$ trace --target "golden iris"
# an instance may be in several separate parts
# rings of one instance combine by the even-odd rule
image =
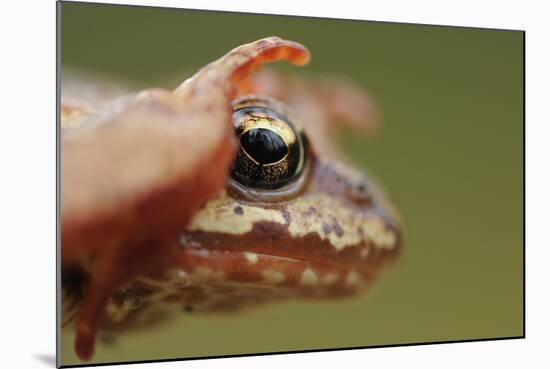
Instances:
[[[236,133],[240,143],[240,149],[231,169],[231,174],[234,180],[248,187],[263,189],[277,189],[290,182],[298,176],[302,170],[304,159],[304,151],[302,139],[294,126],[283,112],[277,109],[274,103],[270,100],[251,98],[240,101],[234,105],[233,120]]]

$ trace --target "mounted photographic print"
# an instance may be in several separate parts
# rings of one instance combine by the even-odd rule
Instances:
[[[58,365],[70,366],[357,348],[524,337],[524,32],[516,31],[130,6],[58,2],[58,98],[59,219],[58,272]]]

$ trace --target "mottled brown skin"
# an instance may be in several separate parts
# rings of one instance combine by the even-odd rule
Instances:
[[[116,290],[141,274],[158,273],[165,265],[178,237],[198,208],[223,187],[236,147],[231,118],[231,101],[237,93],[237,82],[262,64],[283,59],[299,65],[307,63],[309,59],[308,51],[301,45],[274,37],[270,37],[237,48],[218,60],[208,65],[172,92],[158,89],[144,91],[101,106],[62,105],[62,124],[68,128],[62,133],[61,150],[61,257],[63,275],[73,275],[74,270],[85,275],[88,281],[76,322],[76,352],[81,359],[86,360],[92,356],[97,328],[108,301]]]
[[[178,247],[174,247],[169,258],[170,265],[161,272],[142,277],[119,292],[111,302],[111,328],[133,326],[146,322],[168,303],[189,312],[235,311],[245,307],[270,301],[297,298],[323,299],[350,296],[366,288],[386,265],[400,255],[401,237],[399,216],[373,179],[345,163],[332,138],[335,126],[343,124],[362,133],[371,133],[376,123],[372,100],[358,87],[341,81],[326,89],[326,82],[312,81],[292,81],[284,76],[265,71],[241,85],[241,94],[246,94],[233,103],[236,108],[244,101],[255,100],[258,93],[275,95],[285,104],[267,99],[267,103],[279,111],[292,108],[292,122],[301,128],[307,143],[307,166],[300,178],[283,191],[260,191],[244,188],[229,180],[225,190],[198,212],[189,226],[182,233]],[[338,108],[327,101],[339,101]]]
[[[259,198],[246,198],[232,192],[229,187],[222,205],[206,204],[213,207],[213,213],[220,212],[219,219],[202,212],[197,215],[213,222],[245,222],[249,209],[270,210],[281,215],[285,222],[273,221],[268,213],[263,219],[254,221],[250,230],[239,233],[230,233],[223,230],[201,229],[202,223],[197,226],[197,220],[183,234],[185,241],[172,258],[174,270],[179,270],[189,274],[189,286],[207,285],[228,288],[228,294],[221,304],[215,301],[194,310],[213,311],[231,309],[235,304],[244,305],[256,303],[256,291],[252,290],[248,295],[231,292],[232,283],[241,283],[241,293],[247,287],[274,285],[279,292],[265,297],[261,301],[294,297],[326,298],[352,295],[370,284],[384,266],[398,256],[401,248],[400,226],[393,210],[383,198],[379,189],[366,177],[352,177],[341,165],[317,156],[310,164],[309,178],[293,197],[286,197],[281,201],[263,201]],[[313,231],[307,231],[303,234],[294,234],[290,227],[302,228],[304,222],[320,222],[323,236],[334,235],[337,240],[352,236],[360,238],[339,249],[335,247],[332,240],[324,238]],[[382,225],[384,232],[391,232],[393,239],[389,244],[378,245],[375,238],[366,237],[372,222]],[[339,217],[336,207],[345,208],[357,221],[357,225],[349,226],[347,216]],[[272,284],[263,274],[266,270],[285,278]],[[194,276],[198,268],[211,269],[211,279]],[[197,303],[186,298],[185,289],[177,292],[185,304],[191,306]],[[318,282],[302,283],[305,272]],[[249,262],[245,253],[256,255],[256,262]],[[357,273],[357,281],[349,277]],[[300,210],[299,203],[308,204]],[[330,203],[323,203],[323,199],[330,199]]]

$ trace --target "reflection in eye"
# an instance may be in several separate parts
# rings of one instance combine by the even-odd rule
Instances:
[[[241,135],[240,142],[242,146],[242,150],[246,153],[249,158],[258,164],[266,165],[275,163],[286,157],[289,152],[289,148],[281,136],[274,131],[263,128],[252,128]]]
[[[241,184],[251,188],[266,189],[277,189],[292,181],[301,173],[304,163],[304,149],[302,139],[294,126],[283,113],[271,107],[267,101],[252,98],[242,101],[236,105],[233,115],[234,126],[241,145],[240,149],[231,169],[231,177]]]

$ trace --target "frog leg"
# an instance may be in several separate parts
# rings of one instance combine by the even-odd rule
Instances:
[[[88,360],[93,355],[96,331],[108,300],[114,291],[138,275],[161,267],[180,232],[188,223],[195,212],[224,186],[237,145],[233,130],[231,101],[237,92],[236,82],[265,63],[283,59],[299,65],[308,63],[309,53],[302,45],[275,37],[270,37],[237,48],[202,69],[173,92],[157,89],[144,91],[136,95],[124,97],[86,116],[81,128],[72,129],[63,134],[61,144],[61,259],[63,268],[78,267],[88,273],[89,283],[77,318],[75,350],[81,359]]]

